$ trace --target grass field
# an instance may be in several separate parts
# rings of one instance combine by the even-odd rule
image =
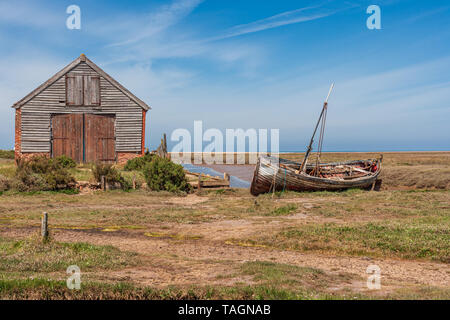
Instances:
[[[203,190],[201,194],[177,195],[140,190],[125,192],[117,190],[74,195],[51,192],[23,193],[6,191],[0,197],[0,298],[7,299],[329,299],[450,299],[450,153],[418,153],[385,153],[383,164],[383,189],[379,192],[362,191],[299,193],[288,192],[253,197],[244,189]],[[66,287],[67,267],[74,264],[81,268],[82,290],[70,290]],[[367,289],[367,267],[374,264],[381,268],[381,290]],[[48,244],[41,244],[38,235],[42,211],[48,212],[51,240]],[[324,155],[324,161],[374,157],[378,154],[333,154]],[[0,175],[14,176],[14,164],[12,159],[0,159]],[[79,180],[90,180],[90,174],[88,166],[73,169]],[[301,154],[287,154],[292,159],[301,159]]]

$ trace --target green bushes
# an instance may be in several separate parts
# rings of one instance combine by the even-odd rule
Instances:
[[[61,166],[65,168],[75,168],[76,166],[76,162],[71,158],[64,155],[62,155],[60,156],[55,158],[54,161],[55,161]]]
[[[7,159],[14,159],[15,157],[15,155],[14,150],[0,150],[0,158]]]
[[[53,191],[69,189],[73,189],[75,186],[75,179],[66,168],[62,166],[60,162],[55,159],[49,159],[45,157],[34,157],[29,160],[22,159],[18,161],[17,171],[16,169],[15,179],[13,187],[19,191]]]
[[[147,152],[144,156],[138,157],[128,160],[124,168],[125,171],[141,171],[144,169],[145,165],[151,162],[156,156],[156,155]]]
[[[97,163],[92,166],[92,173],[94,177],[97,182],[101,182],[102,176],[105,176],[106,181],[109,185],[113,185],[117,183],[120,185],[123,190],[130,190],[131,186],[130,182],[125,179],[120,173],[112,164]]]
[[[0,175],[0,192],[6,191],[10,188],[11,184],[10,180],[6,177],[2,175]]]
[[[192,187],[187,181],[184,171],[182,166],[174,163],[167,159],[155,156],[152,161],[146,164],[143,170],[146,181],[148,186],[151,190],[158,191],[165,191],[176,192],[180,191],[187,192],[191,191]]]

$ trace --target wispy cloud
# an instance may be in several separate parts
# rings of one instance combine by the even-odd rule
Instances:
[[[124,24],[121,24],[121,30],[131,30],[135,31],[134,36],[127,36],[127,40],[111,44],[111,46],[120,46],[132,44],[144,39],[158,34],[175,24],[190,14],[197,6],[201,4],[204,0],[176,0],[170,4],[162,6],[155,12],[136,18],[128,20],[126,28],[123,28]]]
[[[269,17],[245,24],[238,25],[231,28],[221,35],[220,35],[209,40],[217,40],[224,39],[261,31],[287,25],[310,21],[311,21],[330,16],[338,12],[354,6],[346,4],[345,7],[336,9],[324,8],[322,3],[321,5],[305,7],[277,14]]]
[[[412,16],[404,21],[404,23],[415,23],[420,20],[429,18],[434,16],[438,14],[441,14],[450,9],[450,6],[444,6],[446,7],[435,8],[431,10],[423,11],[422,11],[417,14]]]

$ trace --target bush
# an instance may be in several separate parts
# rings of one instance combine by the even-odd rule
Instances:
[[[75,178],[70,174],[68,170],[61,165],[58,161],[44,157],[34,157],[29,160],[22,159],[18,161],[18,166],[16,172],[16,176],[15,187],[20,191],[54,191],[68,189],[73,189],[75,185]]]
[[[128,160],[124,168],[125,171],[141,171],[144,169],[145,165],[149,163],[157,156],[155,155],[147,152],[144,156],[138,157]]]
[[[9,179],[6,177],[2,175],[0,175],[0,192],[6,191],[11,187],[11,183]]]
[[[92,166],[92,172],[94,177],[97,182],[101,182],[101,177],[104,176],[106,180],[109,184],[114,184],[118,182],[123,190],[130,190],[131,186],[130,182],[125,179],[120,173],[112,164],[97,163]]]
[[[76,162],[71,158],[64,155],[62,155],[60,156],[55,158],[54,161],[55,161],[64,168],[75,168],[76,166]]]
[[[0,158],[7,159],[14,159],[15,157],[15,155],[14,150],[0,150]]]
[[[174,192],[181,191],[188,192],[192,190],[192,186],[188,183],[182,166],[174,163],[167,159],[155,156],[151,162],[147,164],[144,168],[144,175],[148,186],[151,190],[158,191],[167,191]]]

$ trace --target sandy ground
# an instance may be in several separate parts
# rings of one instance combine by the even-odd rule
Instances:
[[[210,222],[191,225],[178,224],[177,229],[188,235],[200,235],[202,238],[177,240],[167,237],[149,237],[141,230],[119,230],[111,232],[102,232],[98,229],[78,230],[54,229],[52,233],[55,240],[67,242],[85,242],[102,245],[112,245],[122,250],[138,252],[142,257],[142,265],[95,275],[95,278],[114,281],[132,281],[139,284],[156,286],[196,284],[215,284],[230,285],[237,282],[251,283],[251,279],[245,279],[241,277],[221,277],[225,275],[231,275],[235,267],[241,263],[252,261],[268,261],[321,269],[330,274],[350,274],[361,280],[337,284],[336,290],[349,286],[354,291],[366,292],[367,266],[374,264],[381,268],[382,286],[381,294],[389,293],[393,289],[419,285],[446,287],[450,286],[450,268],[448,264],[422,261],[411,261],[362,257],[335,256],[271,249],[263,247],[250,247],[225,240],[236,234],[253,234],[262,232],[269,227],[256,220],[225,220],[217,222]],[[37,232],[37,228],[8,228],[0,229],[0,236],[5,237],[23,238]]]
[[[315,198],[304,196],[281,199],[285,204],[292,203],[298,208],[296,212],[280,217],[266,217],[229,210],[226,203],[245,204],[249,209],[254,200],[244,199],[240,193],[227,193],[224,201],[220,193],[209,197],[192,194],[186,197],[137,195],[122,193],[107,195],[77,195],[60,202],[40,196],[6,197],[4,202],[0,203],[0,212],[6,216],[17,216],[22,224],[9,224],[7,219],[0,226],[0,236],[17,239],[30,237],[38,231],[39,217],[21,218],[21,213],[49,210],[53,214],[73,210],[73,216],[67,215],[63,224],[69,225],[90,226],[84,229],[51,229],[55,241],[72,242],[84,242],[101,245],[112,245],[122,250],[137,252],[142,260],[141,264],[123,269],[82,275],[95,280],[116,281],[129,281],[137,284],[161,287],[169,285],[232,285],[236,283],[252,284],[254,279],[239,272],[240,266],[247,261],[267,261],[320,269],[330,274],[351,274],[351,280],[330,284],[329,288],[340,289],[349,288],[354,292],[366,293],[367,267],[373,264],[380,266],[382,289],[376,293],[382,295],[400,288],[406,289],[427,286],[449,289],[450,285],[450,265],[428,260],[412,260],[383,257],[345,256],[275,249],[262,246],[254,246],[231,239],[253,239],[262,234],[270,234],[289,226],[298,226],[306,223],[317,224],[332,222],[338,223],[375,222],[385,219],[413,219],[415,214],[419,217],[436,216],[435,211],[448,209],[448,198],[430,198],[443,200],[438,203],[431,202],[420,211],[422,206],[414,202],[415,192],[410,193],[409,202],[391,201],[399,193],[395,191],[385,193],[389,200],[380,199],[380,204],[371,203],[362,209],[356,210],[359,194],[349,197],[329,195]],[[446,190],[450,189],[450,153],[406,153],[402,154],[386,154],[384,159],[386,176],[383,183],[393,190],[411,190],[425,188]],[[252,181],[254,165],[225,165],[203,165],[222,173],[226,172],[245,181]],[[102,226],[109,225],[107,210],[111,210],[118,224],[144,225],[144,229],[123,229],[104,231],[100,228],[89,228],[97,222]],[[335,204],[345,211],[338,216],[321,214],[311,215],[312,207],[322,205],[321,201]],[[97,213],[99,221],[86,219],[84,215],[96,210],[106,212],[104,217]],[[164,216],[152,225],[145,220],[154,214]],[[329,154],[327,160],[333,161],[341,159],[339,154]],[[426,193],[416,193],[421,202],[427,202]],[[131,223],[117,218],[123,209],[124,218],[130,217]],[[358,154],[356,158],[370,158],[373,154]],[[209,215],[204,219],[195,217],[198,212]],[[139,219],[128,213],[130,209],[135,210]],[[372,207],[377,210],[373,214],[364,213]],[[188,219],[181,219],[176,222],[178,216],[190,215]],[[170,234],[184,235],[180,238],[172,238]],[[160,234],[156,236],[146,235],[149,231]],[[273,202],[274,208],[280,204],[274,198]],[[294,159],[296,155],[288,155]]]

